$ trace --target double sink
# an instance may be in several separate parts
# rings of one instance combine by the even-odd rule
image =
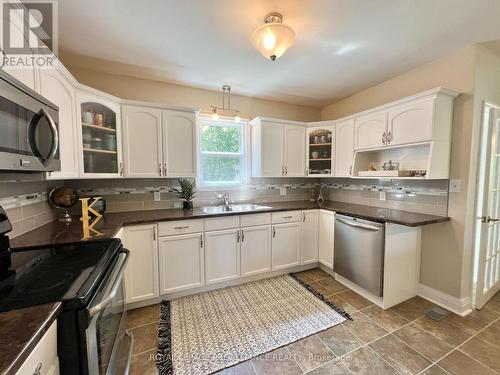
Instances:
[[[204,213],[209,214],[216,214],[234,212],[243,212],[256,211],[268,209],[272,208],[268,206],[264,206],[253,204],[237,204],[235,205],[209,206],[200,208]]]

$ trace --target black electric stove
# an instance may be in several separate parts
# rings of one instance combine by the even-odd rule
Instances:
[[[118,239],[104,239],[49,246],[40,246],[16,250],[9,247],[9,240],[6,234],[13,228],[3,210],[0,206],[0,312],[8,311],[58,301],[62,302],[62,311],[57,319],[58,337],[58,354],[61,374],[113,374],[128,371],[133,345],[133,336],[126,329],[126,315],[123,277],[129,254]]]

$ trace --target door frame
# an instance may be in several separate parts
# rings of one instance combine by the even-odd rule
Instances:
[[[475,309],[481,309],[486,303],[500,288],[500,286],[493,287],[484,295],[478,290],[484,287],[484,269],[481,269],[482,265],[480,263],[482,260],[481,241],[482,223],[480,221],[481,210],[483,209],[483,199],[484,187],[482,185],[486,175],[490,171],[485,168],[490,165],[484,158],[483,153],[477,153],[476,174],[475,182],[473,221],[472,228],[472,247],[471,287],[472,307]],[[481,110],[479,136],[477,140],[477,150],[481,151],[481,147],[485,136],[489,137],[491,130],[489,120],[490,122],[489,112],[495,110],[500,110],[500,105],[495,104],[484,100],[481,106]],[[489,145],[485,153],[488,155],[490,151]],[[483,133],[487,131],[487,136]]]

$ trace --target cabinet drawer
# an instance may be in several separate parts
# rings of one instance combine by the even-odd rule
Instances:
[[[301,221],[301,211],[287,211],[283,212],[278,212],[272,213],[272,223],[274,224],[292,222]]]
[[[254,214],[242,215],[240,218],[241,227],[246,227],[271,224],[271,213],[263,213],[259,214]]]
[[[202,232],[204,231],[203,219],[198,219],[196,220],[182,220],[178,221],[162,222],[158,223],[158,230],[159,236],[164,236]]]
[[[57,340],[57,322],[54,322],[47,331],[22,365],[16,374],[16,375],[35,374],[38,367],[40,370],[40,374],[43,375],[58,373]]]
[[[211,218],[205,219],[205,231],[213,231],[218,230],[238,228],[239,226],[239,216],[235,215],[233,216],[221,217]]]

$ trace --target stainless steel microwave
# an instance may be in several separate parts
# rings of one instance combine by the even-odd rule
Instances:
[[[7,171],[22,171],[27,172],[44,171],[48,172],[60,170],[58,123],[58,107],[37,93],[4,72],[0,70],[0,170]]]

